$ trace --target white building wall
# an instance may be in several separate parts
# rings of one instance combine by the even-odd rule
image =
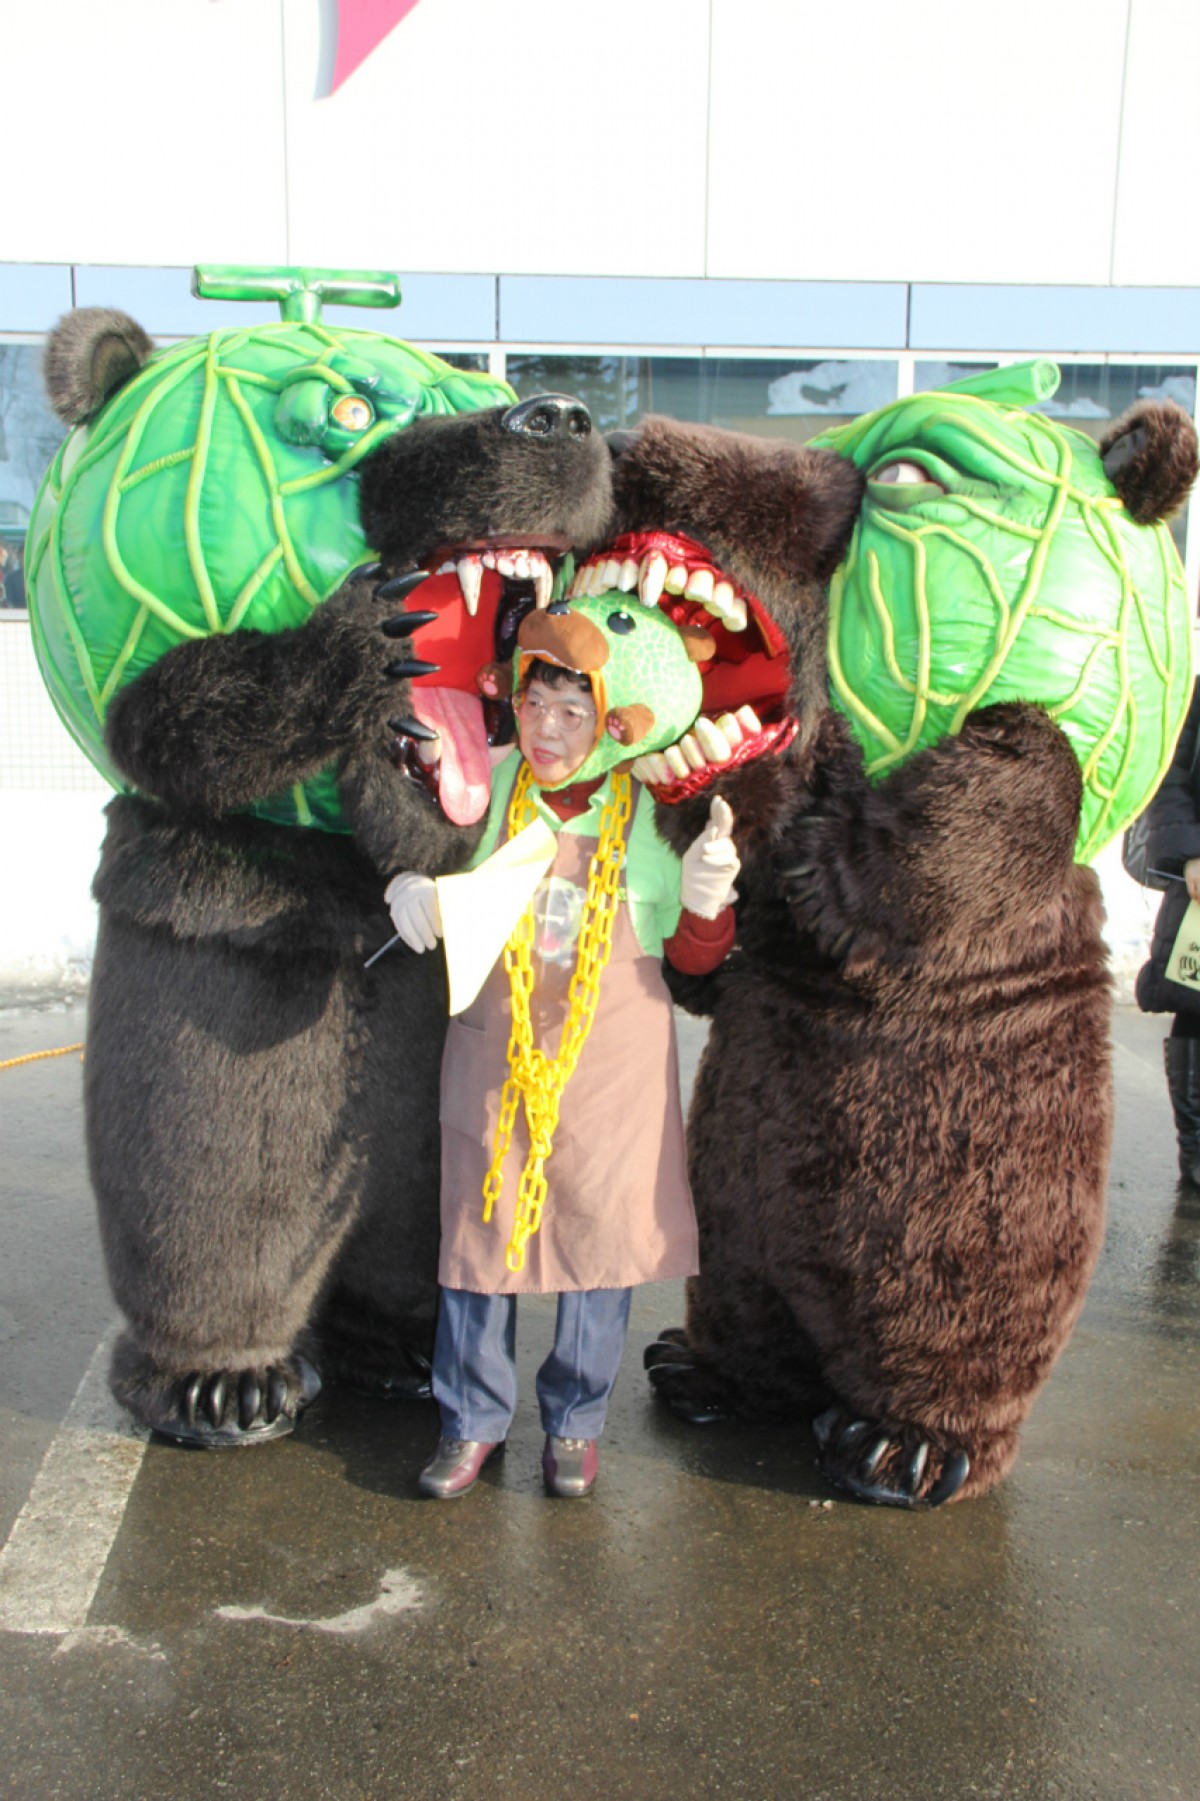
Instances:
[[[413,271],[1060,284],[1200,284],[1200,236],[1189,225],[1186,200],[1200,161],[1200,121],[1191,73],[1200,65],[1200,6],[1181,0],[926,0],[916,10],[883,0],[608,0],[601,6],[527,0],[422,0],[335,96],[326,95],[336,12],[330,0],[42,0],[6,16],[6,142],[29,150],[25,169],[14,156],[6,191],[4,258],[12,262],[189,265],[196,261],[297,262]]]

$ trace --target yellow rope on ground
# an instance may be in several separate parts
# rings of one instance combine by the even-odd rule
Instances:
[[[84,1043],[78,1043],[73,1045],[31,1053],[0,1062],[0,1071],[36,1061],[84,1051]]]

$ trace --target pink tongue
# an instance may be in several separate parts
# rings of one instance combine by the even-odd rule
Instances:
[[[468,825],[480,820],[487,808],[490,792],[490,763],[482,709],[478,698],[455,690],[421,685],[411,691],[411,705],[419,720],[441,735],[441,759],[439,775],[439,801],[447,817],[455,824]]]

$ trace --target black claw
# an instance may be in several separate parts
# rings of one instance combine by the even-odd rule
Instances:
[[[686,1328],[679,1326],[670,1326],[660,1330],[657,1336],[659,1341],[685,1347],[689,1344]]]
[[[960,1449],[950,1454],[945,1461],[940,1477],[928,1496],[927,1503],[930,1508],[940,1506],[959,1492],[966,1480],[970,1469],[970,1460],[966,1451]]]
[[[357,567],[349,573],[353,579],[373,579],[383,572],[384,564],[377,561],[370,564]]]
[[[185,1386],[182,1403],[183,1414],[188,1425],[195,1426],[202,1389],[202,1377],[197,1373],[191,1377]]]
[[[392,578],[378,587],[375,591],[378,597],[385,600],[403,600],[428,578],[429,570],[417,569]]]
[[[262,1392],[254,1372],[244,1372],[239,1382],[238,1404],[239,1420],[242,1429],[248,1430],[260,1413],[262,1402]]]
[[[409,679],[438,672],[440,668],[440,664],[413,658],[395,660],[387,665],[384,672],[390,677],[396,679]]]
[[[901,1476],[900,1485],[902,1491],[909,1496],[916,1496],[928,1460],[929,1448],[928,1442],[922,1441],[916,1447],[906,1462]]]
[[[422,626],[435,622],[438,617],[437,613],[427,610],[419,611],[415,610],[396,615],[384,622],[381,627],[382,633],[390,638],[401,638],[410,635]]]
[[[695,1368],[694,1364],[683,1362],[678,1363],[664,1363],[652,1365],[646,1365],[646,1372],[649,1380],[654,1387],[658,1388],[666,1381],[681,1374],[691,1372]]]
[[[842,1408],[834,1404],[812,1420],[812,1431],[820,1449],[824,1450],[832,1440],[837,1423],[843,1416]]]
[[[872,1481],[886,1453],[893,1443],[887,1434],[881,1433],[870,1447],[860,1462],[859,1473],[862,1480],[868,1483]]]
[[[272,1369],[268,1376],[266,1400],[266,1416],[268,1423],[272,1423],[284,1410],[288,1395],[288,1384],[284,1373],[277,1369]]]
[[[225,1375],[219,1373],[211,1380],[205,1401],[205,1412],[214,1429],[220,1427],[224,1415],[227,1387]]]
[[[874,1422],[862,1418],[852,1420],[841,1433],[838,1439],[837,1448],[838,1452],[850,1452],[874,1429]]]
[[[389,729],[401,736],[405,736],[421,741],[431,742],[437,740],[439,734],[415,718],[405,717],[388,721]]]

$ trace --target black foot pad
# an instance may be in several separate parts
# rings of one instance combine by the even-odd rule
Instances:
[[[965,1449],[939,1450],[911,1432],[891,1436],[877,1421],[857,1416],[836,1405],[813,1420],[813,1429],[820,1451],[819,1466],[832,1485],[869,1504],[920,1510],[935,1508],[952,1499],[961,1489],[970,1471],[970,1459]]]
[[[663,1400],[679,1418],[696,1425],[710,1424],[733,1416],[733,1390],[689,1345],[683,1328],[666,1328],[644,1351],[644,1367],[657,1396]]]
[[[260,1368],[193,1373],[177,1386],[177,1411],[147,1421],[155,1433],[175,1443],[205,1449],[237,1448],[284,1436],[292,1431],[298,1416],[318,1395],[322,1386],[317,1370],[304,1356],[296,1355],[286,1363]]]

